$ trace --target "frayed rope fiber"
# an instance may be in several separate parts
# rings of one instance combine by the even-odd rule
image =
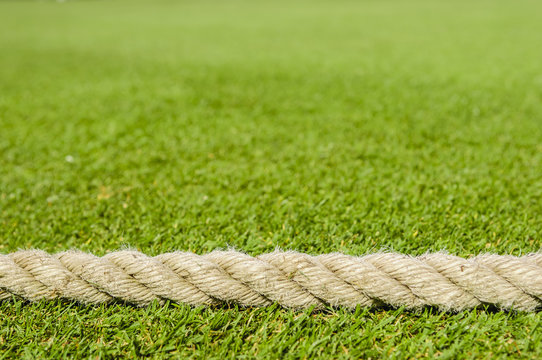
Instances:
[[[504,255],[485,254],[467,259],[443,253],[431,253],[416,257],[395,253],[376,253],[358,257],[335,253],[314,256],[290,251],[277,251],[253,257],[238,251],[215,251],[202,255],[186,252],[173,252],[151,257],[137,251],[128,250],[113,252],[101,257],[78,251],[68,251],[52,255],[40,250],[26,250],[0,256],[0,300],[11,299],[15,296],[30,301],[53,299],[66,299],[88,304],[99,304],[120,301],[144,307],[153,301],[163,302],[167,300],[190,305],[216,305],[231,303],[247,306],[266,306],[276,303],[288,308],[300,308],[332,306],[351,308],[357,307],[404,306],[412,310],[432,305],[444,311],[459,311],[487,304],[505,310],[535,311],[542,307],[542,253],[534,253],[519,257]]]

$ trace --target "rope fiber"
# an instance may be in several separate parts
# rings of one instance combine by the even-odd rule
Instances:
[[[144,307],[154,301],[162,303],[167,300],[190,305],[216,305],[231,303],[247,306],[266,306],[276,303],[284,307],[297,309],[330,306],[352,308],[356,307],[403,306],[411,310],[433,305],[443,311],[460,311],[487,304],[503,310],[536,311],[542,307],[542,252],[520,256],[484,254],[467,259],[443,253],[431,253],[416,257],[395,253],[376,253],[358,257],[335,253],[313,256],[293,251],[277,251],[253,257],[238,251],[215,251],[202,255],[186,252],[172,252],[150,257],[138,251],[126,250],[113,252],[101,257],[78,251],[68,251],[52,255],[40,250],[26,250],[4,255],[0,253],[0,300],[7,300],[17,297],[33,302],[42,300],[65,299],[87,304],[99,304],[120,301]]]

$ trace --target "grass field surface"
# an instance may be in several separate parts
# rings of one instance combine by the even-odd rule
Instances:
[[[337,251],[355,255],[388,249],[414,255],[443,249],[462,257],[487,252],[518,255],[540,250],[542,230],[542,3],[538,1],[402,1],[396,0],[323,1],[156,1],[0,1],[0,254],[33,247],[53,252],[75,248],[100,254],[128,246],[152,255],[176,249],[203,253],[230,246],[254,255],[280,248],[316,254]],[[194,308],[174,304],[141,308],[118,305],[94,307],[62,302],[29,304],[18,300],[0,304],[0,358],[118,357],[122,356],[235,358],[346,358],[350,357],[535,358],[542,357],[542,313],[505,313],[481,309],[455,314],[426,309],[416,314],[402,309],[298,311],[280,309]]]

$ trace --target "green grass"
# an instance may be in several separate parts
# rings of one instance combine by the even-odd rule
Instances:
[[[392,1],[247,1],[152,1],[0,2],[0,253],[35,247],[52,252],[75,248],[100,254],[129,245],[151,255],[176,249],[203,253],[230,245],[256,255],[280,247],[314,254],[335,251],[358,255],[384,248],[411,254],[444,249],[463,257],[484,252],[520,254],[539,250],[542,231],[542,30],[540,1]],[[481,310],[446,315],[430,308],[418,314],[396,309],[346,311],[296,312],[282,309],[192,308],[172,304],[142,309],[118,306],[89,307],[61,302],[30,304],[19,301],[0,304],[0,358],[160,356],[226,358],[400,357],[541,358],[542,313],[503,313]]]

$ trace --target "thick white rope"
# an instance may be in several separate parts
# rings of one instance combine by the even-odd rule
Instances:
[[[235,251],[216,251],[203,255],[185,252],[166,253],[153,257],[131,250],[113,252],[101,257],[77,251],[69,251],[52,255],[40,250],[28,250],[0,256],[0,300],[17,297],[32,301],[52,299],[66,299],[88,304],[98,304],[119,301],[144,306],[155,300],[161,302],[166,300],[193,305],[207,305],[234,303],[244,306],[265,306],[275,303],[290,308],[322,307],[326,305],[353,308],[357,306],[376,307],[383,305],[404,306],[410,309],[433,306],[445,311],[459,311],[486,304],[502,309],[533,311],[542,308],[542,252],[521,256],[481,255],[467,259],[442,253],[434,253],[416,257],[394,253],[377,253],[358,257],[335,253],[313,256],[296,252],[277,251],[254,257]]]

